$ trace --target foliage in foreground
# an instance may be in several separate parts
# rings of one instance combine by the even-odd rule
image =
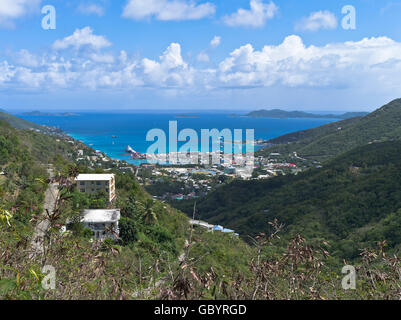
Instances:
[[[180,259],[173,258],[167,253],[161,254],[155,259],[139,247],[121,247],[108,242],[103,243],[93,242],[78,238],[69,233],[62,235],[55,229],[49,234],[47,251],[40,257],[31,257],[29,237],[24,232],[13,227],[3,225],[0,235],[0,299],[7,299],[250,299],[401,299],[401,290],[399,286],[401,270],[401,259],[396,256],[388,256],[385,251],[386,243],[379,243],[376,249],[366,249],[361,252],[361,262],[355,266],[357,273],[356,290],[345,291],[341,286],[342,277],[341,268],[333,269],[325,243],[320,246],[310,246],[302,236],[295,236],[284,249],[274,246],[281,227],[274,221],[274,231],[271,236],[261,235],[255,239],[255,248],[242,248],[245,244],[237,238],[230,238],[222,234],[208,234],[199,229],[193,229],[188,237],[184,252]],[[43,290],[42,283],[46,275],[41,271],[44,265],[52,265],[56,271],[56,290]],[[216,242],[211,246],[209,241],[214,238]],[[247,252],[242,258],[239,254]]]

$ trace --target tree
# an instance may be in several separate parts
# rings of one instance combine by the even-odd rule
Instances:
[[[144,206],[143,207],[143,212],[144,222],[149,225],[155,223],[157,220],[157,216],[153,209],[154,203],[155,202],[151,199],[147,199]]]
[[[124,245],[134,242],[137,240],[137,235],[135,223],[134,221],[128,218],[122,217],[120,220],[119,226],[120,232],[119,234],[121,239],[122,240]]]

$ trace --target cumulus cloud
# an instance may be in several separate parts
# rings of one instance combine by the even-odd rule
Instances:
[[[209,56],[208,54],[204,52],[200,52],[197,56],[197,61],[202,62],[209,62],[210,60]]]
[[[39,64],[40,63],[38,58],[27,50],[26,49],[22,49],[15,55],[16,61],[19,65],[29,67],[37,67]]]
[[[215,36],[211,41],[210,43],[211,47],[215,48],[219,46],[221,43],[221,37],[219,36]]]
[[[36,10],[39,12],[39,6],[42,0],[0,0],[0,26],[9,27],[13,27],[16,19],[20,18]]]
[[[336,29],[338,25],[338,21],[336,16],[332,12],[328,11],[320,11],[316,12],[312,12],[309,17],[303,19],[296,24],[296,30],[305,31],[310,31],[314,32],[323,29],[329,30],[330,29]]]
[[[292,35],[287,37],[279,46],[266,46],[260,51],[256,50],[249,44],[233,51],[230,56],[219,64],[219,81],[229,86],[263,86],[282,85],[292,87],[301,86],[305,87],[339,86],[346,87],[354,85],[360,81],[372,81],[372,84],[377,82],[378,76],[390,83],[394,83],[394,68],[399,68],[400,64],[401,44],[386,37],[372,38],[366,38],[357,42],[348,41],[344,43],[330,44],[320,47],[312,46],[306,47],[299,36]]]
[[[154,85],[164,87],[180,87],[192,84],[193,80],[193,71],[183,59],[181,53],[181,46],[177,43],[172,43],[160,57],[160,62],[144,58],[142,61],[143,74],[145,81]]]
[[[234,27],[238,26],[258,28],[259,27],[263,27],[266,23],[268,19],[272,19],[275,15],[278,10],[278,7],[271,0],[270,3],[265,3],[261,0],[250,0],[250,10],[246,10],[241,8],[235,13],[231,15],[223,17],[223,20],[226,25]]]
[[[216,9],[214,4],[207,2],[208,3],[197,4],[193,1],[181,0],[129,0],[123,11],[123,17],[138,20],[149,19],[153,17],[158,20],[166,21],[193,20],[197,20],[211,16],[215,14]]]
[[[129,91],[138,88],[181,90],[185,92],[207,92],[211,89],[260,88],[274,87],[289,88],[325,88],[329,89],[348,88],[354,91],[383,88],[397,93],[401,87],[401,43],[386,37],[365,38],[361,40],[327,44],[323,46],[306,46],[299,36],[292,35],[285,38],[282,43],[275,45],[267,45],[258,51],[249,43],[234,50],[214,68],[204,68],[190,64],[183,59],[182,49],[180,43],[171,43],[157,59],[131,55],[125,51],[113,53],[100,50],[50,51],[40,55],[24,50],[12,54],[6,59],[0,59],[0,88],[14,88],[32,90],[54,90],[58,88],[67,88],[72,91],[87,88],[92,90],[113,89]],[[198,60],[206,61],[206,56],[198,56]]]
[[[71,47],[77,50],[83,47],[88,47],[97,50],[107,47],[111,46],[111,44],[104,36],[100,36],[93,34],[93,30],[89,27],[85,27],[82,29],[76,29],[74,33],[70,36],[65,37],[64,39],[55,41],[52,47],[56,50],[60,50],[67,49]]]
[[[81,3],[77,8],[80,13],[87,15],[96,15],[100,17],[104,16],[105,14],[105,9],[100,5],[93,3]]]

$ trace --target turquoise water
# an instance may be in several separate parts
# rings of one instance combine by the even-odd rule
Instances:
[[[118,114],[108,113],[83,113],[79,116],[69,117],[45,116],[21,116],[25,119],[40,124],[58,127],[72,136],[95,149],[106,153],[110,157],[125,160],[131,163],[138,163],[125,154],[124,149],[129,145],[138,152],[145,153],[154,142],[146,141],[146,135],[150,129],[161,129],[166,133],[168,141],[169,121],[178,121],[178,131],[185,129],[194,129],[201,138],[201,129],[232,129],[243,129],[243,140],[245,140],[245,129],[254,129],[256,139],[269,139],[293,132],[317,127],[337,120],[334,119],[279,119],[236,117],[232,117],[227,114],[200,113],[198,117],[177,117],[178,112],[173,114],[143,113]]]

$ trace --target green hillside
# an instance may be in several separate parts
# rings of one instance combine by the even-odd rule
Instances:
[[[324,165],[323,169],[309,170],[297,176],[286,176],[264,181],[236,181],[215,191],[197,203],[197,215],[211,222],[219,222],[240,232],[247,240],[261,232],[249,245],[240,238],[216,232],[208,232],[199,227],[190,228],[187,216],[163,202],[155,201],[144,191],[130,171],[122,172],[114,168],[98,167],[95,172],[111,172],[116,173],[117,207],[121,209],[120,236],[119,241],[92,242],[90,231],[83,228],[76,218],[81,208],[104,208],[108,206],[102,194],[88,195],[77,192],[71,183],[78,172],[94,172],[89,168],[75,165],[76,148],[85,148],[76,142],[71,144],[62,138],[57,138],[28,130],[16,130],[4,121],[0,122],[0,299],[18,300],[73,299],[341,299],[394,299],[398,297],[400,260],[384,253],[385,245],[393,254],[400,245],[401,237],[401,161],[399,157],[401,142],[393,141],[371,144],[353,150]],[[47,188],[47,165],[52,164],[62,196],[56,202],[56,211],[43,215],[44,192]],[[34,227],[47,216],[51,226],[44,238],[46,249],[42,256],[31,256]],[[352,259],[358,269],[357,290],[344,291],[341,287],[343,259]],[[42,270],[43,265],[53,265],[57,271],[56,290],[46,290],[40,285],[45,275]],[[66,233],[59,232],[68,219],[73,222]],[[193,211],[193,203],[185,203],[184,208],[188,214]],[[354,260],[366,246],[362,259]],[[376,247],[376,241],[388,241]],[[372,280],[372,272],[380,276]]]
[[[322,239],[331,240],[332,248],[340,257],[356,258],[360,248],[373,244],[378,241],[387,240],[393,249],[401,247],[401,159],[399,155],[401,151],[401,141],[375,143],[357,148],[334,159],[321,169],[311,169],[295,176],[283,176],[261,181],[236,181],[215,191],[197,203],[201,219],[229,227],[244,235],[255,235],[260,232],[268,232],[268,222],[276,218],[286,225],[286,236],[290,237],[299,233],[310,239]],[[176,207],[188,212],[192,203],[184,203]]]
[[[294,133],[290,134],[268,141],[275,145],[259,152],[260,155],[267,155],[272,152],[280,152],[284,154],[296,152],[301,156],[306,158],[320,160],[328,159],[359,146],[373,142],[393,140],[397,140],[401,139],[401,99],[397,99],[384,106],[372,113],[364,117],[354,118],[330,124],[317,128]]]
[[[116,174],[117,207],[121,209],[120,238],[117,242],[107,241],[101,244],[90,241],[91,232],[77,222],[72,223],[69,230],[61,237],[59,229],[69,221],[75,221],[81,209],[109,208],[102,193],[91,195],[81,194],[72,186],[73,176],[81,172],[95,172],[88,168],[74,165],[77,149],[86,148],[77,142],[71,144],[66,139],[49,136],[29,130],[17,130],[4,120],[0,121],[0,299],[125,299],[161,297],[164,291],[151,290],[159,280],[160,285],[164,283],[177,292],[171,274],[182,272],[181,263],[192,265],[192,261],[197,261],[196,270],[191,266],[182,276],[195,271],[205,275],[212,268],[219,278],[241,269],[244,276],[249,273],[248,264],[252,250],[242,240],[219,234],[209,234],[203,229],[191,230],[186,215],[161,202],[155,201],[139,185],[133,173],[98,167],[95,173],[112,172]],[[56,202],[56,212],[43,213],[44,195],[48,185],[47,167],[51,164],[58,182],[61,196]],[[31,243],[37,224],[47,217],[51,223],[46,235],[47,247],[45,256],[31,257]],[[63,283],[56,291],[46,291],[40,285],[43,263],[56,267],[58,283]],[[191,244],[191,250],[185,251],[185,241]],[[212,290],[205,289],[205,293]]]
[[[13,128],[20,129],[31,129],[43,130],[43,126],[30,122],[15,116],[9,114],[1,110],[0,111],[0,120],[3,120],[9,123]]]

